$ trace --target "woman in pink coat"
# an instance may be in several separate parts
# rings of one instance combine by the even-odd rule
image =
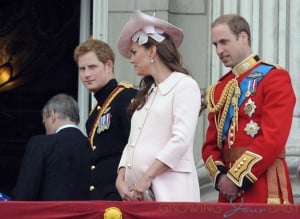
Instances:
[[[181,57],[177,49],[183,41],[183,33],[181,29],[163,20],[145,14],[136,10],[123,29],[118,44],[119,53],[129,59],[133,65],[138,75],[142,76],[139,92],[129,108],[129,112],[132,116],[130,136],[120,161],[116,186],[122,198],[127,201],[148,200],[175,202],[179,201],[186,202],[200,202],[200,195],[198,179],[193,156],[193,142],[200,106],[200,90],[197,83],[182,66]],[[148,197],[153,192],[154,197]]]

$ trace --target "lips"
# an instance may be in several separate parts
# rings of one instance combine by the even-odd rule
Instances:
[[[224,56],[220,57],[221,61],[224,62],[228,61],[228,56]]]
[[[95,81],[93,80],[87,80],[83,82],[88,85],[89,85],[93,83]]]

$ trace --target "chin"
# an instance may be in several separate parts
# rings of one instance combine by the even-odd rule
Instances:
[[[85,87],[91,92],[95,92],[95,90],[98,90],[93,86],[85,84],[87,85]]]
[[[233,66],[232,64],[228,63],[223,63],[224,66],[230,68],[234,67]]]

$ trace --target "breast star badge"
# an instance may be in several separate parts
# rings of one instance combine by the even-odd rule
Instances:
[[[254,103],[251,99],[250,97],[245,105],[244,110],[246,114],[250,117],[252,116],[255,111],[256,107],[255,103]]]
[[[260,128],[257,123],[252,120],[250,120],[249,124],[248,122],[245,128],[244,129],[248,135],[251,135],[249,136],[253,137],[257,134],[260,129]]]

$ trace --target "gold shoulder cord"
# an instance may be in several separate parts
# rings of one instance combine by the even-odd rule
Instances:
[[[215,124],[217,128],[217,144],[220,149],[222,149],[222,134],[225,122],[230,104],[232,104],[234,108],[234,116],[233,114],[231,129],[236,130],[237,130],[238,118],[238,99],[240,96],[240,89],[238,85],[238,81],[234,78],[227,83],[223,90],[220,98],[216,105],[214,99],[214,92],[216,87],[219,83],[219,82],[215,84],[208,87],[207,92],[206,99],[208,104],[207,107],[210,113],[215,113]],[[236,132],[231,133],[234,135],[235,133]]]

